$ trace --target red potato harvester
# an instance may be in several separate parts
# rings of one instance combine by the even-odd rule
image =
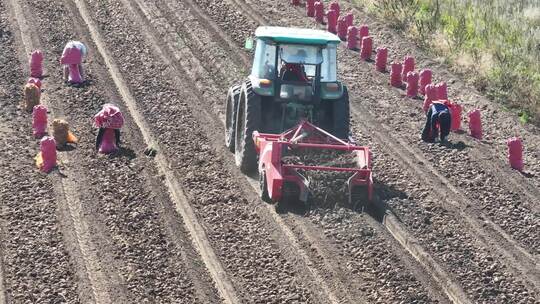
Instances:
[[[350,172],[351,175],[347,182],[349,193],[349,204],[355,210],[358,203],[371,200],[373,193],[373,183],[370,165],[371,161],[369,147],[359,146],[342,140],[306,121],[302,121],[299,125],[280,134],[272,134],[253,132],[253,139],[255,143],[256,150],[259,155],[259,178],[261,194],[261,198],[266,201],[278,202],[296,198],[286,197],[288,195],[298,196],[299,201],[307,202],[309,191],[309,182],[298,170],[315,171],[327,171]],[[356,167],[353,168],[296,164],[285,163],[282,158],[287,150],[294,150],[297,149],[312,149],[346,151],[355,153]]]
[[[337,45],[342,41],[334,34],[326,31],[307,29],[276,27],[259,27],[255,33],[255,53],[251,72],[244,81],[231,87],[228,92],[225,110],[225,144],[235,155],[236,164],[243,173],[250,175],[259,173],[261,196],[264,200],[278,203],[275,207],[295,201],[309,202],[310,181],[335,184],[339,180],[346,178],[350,207],[354,208],[360,203],[367,204],[373,196],[373,184],[369,149],[354,144],[350,131],[350,120],[349,97],[346,85],[337,78]],[[247,39],[246,48],[253,49],[253,40]],[[312,171],[327,171],[332,178]],[[331,165],[321,165],[329,156]],[[303,162],[297,159],[308,156]]]

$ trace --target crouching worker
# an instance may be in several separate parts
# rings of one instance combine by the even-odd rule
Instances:
[[[94,120],[94,126],[99,129],[96,141],[96,148],[100,153],[109,154],[118,151],[120,142],[120,128],[123,126],[124,120],[123,116],[118,107],[112,104],[105,104],[100,112],[95,115]]]
[[[434,142],[437,137],[439,137],[439,131],[440,133],[440,141],[445,142],[450,132],[451,122],[451,116],[449,106],[447,101],[440,100],[438,101],[433,101],[428,110],[426,117],[426,123],[422,132],[422,140],[428,142]]]
[[[64,81],[68,82],[72,84],[80,84],[84,82],[84,72],[82,67],[82,63],[87,54],[87,48],[82,42],[78,41],[69,41],[64,48],[60,62],[63,66],[63,71]]]

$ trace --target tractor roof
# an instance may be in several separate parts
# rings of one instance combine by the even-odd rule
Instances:
[[[319,30],[300,28],[274,27],[272,26],[263,26],[256,29],[255,36],[260,39],[273,41],[277,43],[307,44],[312,45],[319,45],[336,44],[340,42],[340,39],[335,35],[329,32]]]

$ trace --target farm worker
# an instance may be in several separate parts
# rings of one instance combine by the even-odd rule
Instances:
[[[120,143],[120,128],[123,126],[124,120],[123,116],[118,107],[112,104],[105,104],[101,110],[94,117],[94,126],[99,128],[98,134],[96,140],[96,150],[105,154],[116,152]]]
[[[437,100],[439,101],[433,101],[427,113],[426,118],[426,123],[422,132],[422,140],[428,142],[433,142],[439,135],[439,128],[440,130],[440,138],[441,142],[445,142],[450,131],[451,123],[451,116],[448,103],[447,101]]]
[[[303,65],[295,63],[286,63],[286,64],[282,66],[280,73],[281,75],[281,79],[284,81],[288,81],[307,82],[309,81],[306,75]]]
[[[87,48],[82,42],[78,41],[69,41],[64,48],[60,62],[63,66],[63,71],[64,81],[66,81],[75,84],[79,84],[84,82],[84,72],[82,67],[82,63],[87,55]]]
[[[308,82],[309,80],[307,77],[304,66],[299,63],[286,63],[281,67],[280,74],[280,78],[284,81]],[[307,56],[306,51],[300,48],[294,56],[296,62],[304,62]]]

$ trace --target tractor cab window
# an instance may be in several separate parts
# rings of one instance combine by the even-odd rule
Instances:
[[[321,51],[318,47],[301,45],[281,45],[279,50],[280,58],[279,76],[283,81],[304,82],[310,82],[316,75],[316,65],[321,63],[322,59]]]
[[[276,68],[275,64],[276,60],[276,46],[268,44],[262,40],[257,40],[255,55],[254,61],[252,69],[252,75],[260,79],[274,79],[276,74]]]
[[[323,61],[321,65],[321,82],[333,82],[337,81],[337,54],[336,50],[337,48],[335,44],[329,44],[326,48],[322,50]]]

